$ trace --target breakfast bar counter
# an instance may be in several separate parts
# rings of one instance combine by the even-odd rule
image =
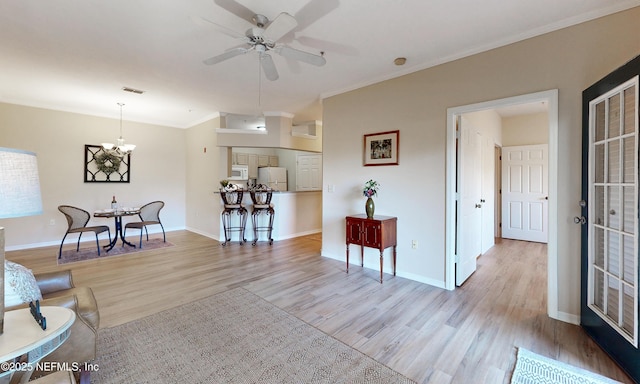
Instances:
[[[322,191],[306,191],[302,192],[292,191],[274,191],[271,202],[275,211],[272,238],[276,241],[321,232],[322,222]],[[253,240],[253,225],[250,219],[246,222],[245,234],[246,244],[250,245]],[[253,206],[249,191],[245,190],[242,202],[250,217]],[[265,232],[259,232],[258,245],[268,240]],[[220,216],[220,228],[219,239],[224,242],[225,236]],[[218,200],[222,212],[223,203],[218,190],[213,194]],[[238,233],[232,236],[231,244],[238,244]],[[237,224],[239,217],[235,214],[233,218]],[[268,220],[263,214],[259,220]]]

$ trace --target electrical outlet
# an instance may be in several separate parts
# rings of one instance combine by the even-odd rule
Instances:
[[[412,249],[417,249],[418,247],[418,241],[416,240],[412,240]]]
[[[51,226],[55,226],[56,222],[55,223],[55,219],[50,219],[49,224]]]

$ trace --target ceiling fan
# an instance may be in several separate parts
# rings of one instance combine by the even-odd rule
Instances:
[[[267,79],[273,81],[280,78],[270,53],[275,53],[287,58],[322,67],[326,62],[323,53],[318,55],[293,48],[278,41],[297,27],[298,23],[294,17],[286,12],[282,12],[273,20],[269,20],[266,16],[254,13],[249,22],[254,25],[243,34],[238,33],[218,24],[203,18],[202,19],[216,26],[221,32],[244,41],[245,45],[229,49],[223,53],[205,60],[203,64],[213,65],[240,55],[253,51],[259,54],[260,65]],[[250,11],[242,6],[241,18],[245,19]],[[236,6],[241,6],[234,2]]]

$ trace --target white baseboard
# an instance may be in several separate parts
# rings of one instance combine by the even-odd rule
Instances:
[[[398,270],[396,270],[396,276],[405,278],[439,288],[445,289],[445,285],[444,281],[440,281],[422,276]],[[345,263],[346,256],[342,255],[338,256],[326,254],[321,251],[321,256],[339,261]],[[379,271],[379,264],[375,263],[368,264],[370,263],[365,262],[364,267],[365,268],[380,272]],[[350,262],[350,265],[353,265],[360,268],[360,264],[356,262]],[[393,271],[387,271],[385,267],[384,273],[385,275],[388,273],[393,273]]]
[[[11,251],[54,246],[54,245],[59,247],[62,240],[63,232],[60,239],[55,241],[52,241],[36,243],[24,244],[12,246],[6,246],[4,251]],[[95,244],[95,236],[91,233],[85,233],[82,237],[80,243],[83,244],[91,242]],[[153,234],[162,233],[162,229],[158,226],[149,227],[149,235]],[[69,244],[73,244],[77,243],[77,237],[68,237],[65,241],[65,246]],[[99,241],[107,240],[107,233],[103,233],[98,236]],[[186,228],[177,228],[165,229],[166,233],[173,231],[179,230],[183,230]],[[113,239],[113,232],[111,235],[111,239]]]
[[[322,231],[321,229],[316,229],[312,230],[301,232],[290,234],[283,236],[279,236],[278,238],[274,238],[274,241],[280,240],[284,240],[303,236],[319,233],[323,232]]]
[[[579,325],[580,323],[580,317],[579,315],[571,314],[563,312],[558,311],[557,313],[557,317],[552,317],[554,318],[561,321],[572,324]]]

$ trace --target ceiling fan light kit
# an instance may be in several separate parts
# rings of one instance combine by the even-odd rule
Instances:
[[[288,45],[278,43],[279,40],[297,27],[298,23],[295,18],[286,12],[281,12],[274,20],[270,21],[266,16],[259,14],[254,14],[249,21],[256,26],[249,28],[241,39],[247,44],[247,47],[238,47],[230,49],[221,54],[202,61],[207,65],[213,65],[251,51],[255,51],[259,53],[259,62],[267,79],[274,81],[279,78],[279,74],[271,56],[269,53],[272,52],[287,58],[303,62],[317,66],[323,66],[326,62],[323,52],[319,55],[289,47]],[[233,32],[227,33],[229,29],[207,20],[203,19],[219,27],[221,31],[234,36],[242,36]]]

